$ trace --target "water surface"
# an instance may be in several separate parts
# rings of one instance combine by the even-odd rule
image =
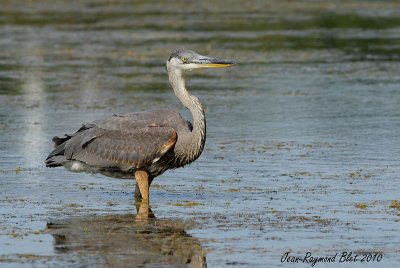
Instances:
[[[172,222],[203,251],[209,267],[289,267],[280,261],[285,251],[299,257],[310,251],[316,256],[328,256],[345,251],[383,253],[382,266],[397,267],[399,263],[399,201],[400,109],[400,5],[394,1],[351,1],[332,3],[321,1],[209,1],[194,2],[176,1],[167,5],[152,1],[73,1],[41,1],[3,1],[0,16],[0,263],[5,266],[16,267],[38,265],[100,265],[104,263],[73,247],[68,253],[56,249],[57,242],[46,228],[47,222],[94,221],[105,224],[136,213],[133,199],[134,181],[109,179],[100,175],[71,173],[63,169],[46,169],[43,161],[52,147],[50,140],[53,136],[75,131],[82,123],[113,114],[164,107],[175,108],[190,118],[170,89],[164,67],[165,61],[175,48],[187,48],[203,54],[238,61],[236,68],[192,72],[187,76],[189,89],[202,100],[206,108],[208,133],[205,151],[199,160],[186,168],[168,172],[156,179],[151,189],[151,207],[157,219]],[[341,267],[375,267],[377,263],[358,263],[342,263]],[[73,254],[73,264],[64,261]],[[319,262],[318,267],[334,267]]]

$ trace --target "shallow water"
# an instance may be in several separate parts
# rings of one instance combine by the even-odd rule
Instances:
[[[52,147],[51,138],[55,135],[73,132],[83,123],[111,114],[165,107],[176,108],[189,117],[170,89],[164,67],[165,62],[172,50],[182,47],[208,55],[238,61],[236,68],[192,72],[188,76],[188,88],[203,101],[207,109],[207,141],[205,150],[200,159],[188,167],[168,172],[157,178],[151,188],[151,207],[157,220],[171,224],[204,254],[208,267],[289,267],[294,264],[281,263],[281,257],[289,250],[293,256],[303,256],[309,251],[315,256],[331,256],[342,251],[383,253],[379,265],[396,268],[399,264],[399,201],[400,105],[400,4],[387,1],[348,1],[338,4],[313,1],[229,1],[174,2],[164,5],[157,2],[93,1],[57,2],[41,0],[37,1],[2,1],[0,17],[0,263],[7,267],[104,265],[104,259],[97,259],[80,247],[72,247],[68,252],[57,250],[57,242],[46,227],[47,222],[88,222],[94,219],[102,228],[114,220],[136,214],[133,198],[134,181],[109,179],[100,175],[71,173],[63,169],[46,169],[43,161]],[[113,251],[97,247],[94,241],[91,250],[100,256],[109,256]],[[341,267],[375,267],[377,263],[357,263],[340,263]],[[159,265],[160,251],[147,261],[149,267]],[[335,264],[317,263],[317,267],[334,267]],[[64,233],[77,233],[80,229],[67,228]],[[134,245],[141,245],[133,236],[128,236]],[[180,266],[180,262],[172,261],[167,265]],[[100,236],[101,241],[116,242]]]

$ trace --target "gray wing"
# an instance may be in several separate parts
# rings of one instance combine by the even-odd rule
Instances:
[[[116,130],[120,130],[126,132],[136,132],[136,130],[144,127],[153,126],[171,127],[175,129],[178,133],[182,130],[187,130],[188,128],[191,132],[191,124],[183,119],[180,114],[176,111],[172,110],[154,110],[150,111],[136,113],[117,114],[112,117],[104,119],[97,120],[92,123],[101,128],[105,129]]]
[[[119,130],[102,129],[94,124],[89,124],[84,126],[61,146],[63,146],[63,152],[58,152],[63,154],[66,160],[77,160],[85,163],[91,166],[102,168],[118,168],[123,171],[142,168],[150,165],[161,157],[174,146],[177,140],[177,133],[172,127],[144,127],[126,132]],[[49,156],[47,160],[57,156],[57,147]]]

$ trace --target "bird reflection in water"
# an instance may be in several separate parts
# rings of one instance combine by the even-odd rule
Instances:
[[[47,224],[48,232],[52,234],[55,240],[54,245],[58,258],[72,264],[85,267],[154,267],[206,267],[205,253],[199,241],[186,233],[185,229],[190,228],[190,223],[173,220],[156,220],[150,209],[146,206],[138,208],[146,212],[149,216],[146,221],[143,213],[141,220],[131,214],[123,215],[91,216],[51,222]]]

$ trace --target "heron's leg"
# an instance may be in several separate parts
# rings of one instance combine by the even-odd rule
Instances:
[[[136,223],[148,223],[150,219],[156,218],[155,217],[150,207],[148,202],[138,202],[135,204],[136,206],[137,213],[135,219]]]
[[[142,170],[139,170],[135,172],[136,186],[136,190],[139,188],[140,194],[143,200],[147,202],[148,202],[149,198],[149,177],[147,172]],[[135,196],[138,196],[137,191],[136,191],[135,192]]]
[[[138,200],[142,199],[142,194],[141,196],[139,185],[137,181],[136,182],[135,191],[134,195],[135,199],[140,199]]]
[[[134,195],[135,199],[140,199],[138,200],[142,199],[142,194],[141,196],[139,185],[137,181],[136,182],[135,191]],[[151,184],[153,182],[154,178],[149,178],[149,188]]]

